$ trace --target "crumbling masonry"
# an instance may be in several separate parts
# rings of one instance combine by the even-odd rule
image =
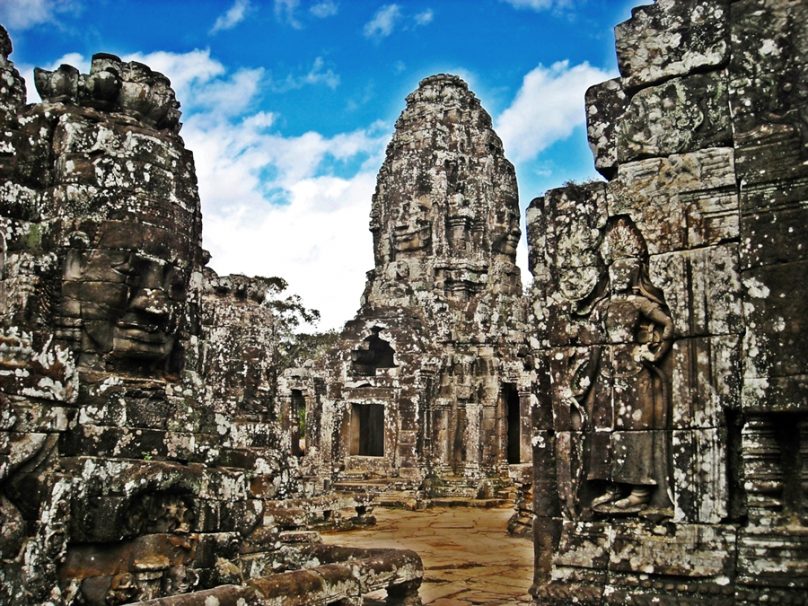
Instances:
[[[89,75],[65,65],[53,72],[37,70],[35,78],[43,103],[26,105],[24,83],[8,58],[12,43],[0,27],[0,110],[2,117],[0,212],[2,274],[0,282],[0,525],[0,604],[118,604],[155,599],[155,604],[361,603],[361,594],[387,587],[391,603],[416,604],[422,569],[418,555],[407,551],[343,549],[323,546],[310,527],[319,514],[316,495],[301,503],[296,457],[291,454],[289,413],[275,396],[273,313],[264,304],[268,283],[260,278],[220,277],[204,266],[206,255],[201,248],[201,216],[192,156],[179,137],[179,106],[166,78],[139,63],[125,63],[110,55],[95,55]]]
[[[808,400],[804,302],[808,267],[804,228],[808,215],[808,7],[803,0],[661,0],[636,10],[615,30],[620,77],[589,89],[586,98],[588,133],[597,169],[607,180],[555,189],[529,204],[527,226],[532,284],[524,294],[514,255],[520,232],[516,179],[487,113],[462,80],[445,74],[426,78],[408,98],[379,174],[371,211],[374,261],[358,312],[326,355],[278,377],[275,322],[265,299],[271,280],[214,274],[201,247],[201,217],[192,156],[180,139],[179,106],[166,78],[143,65],[96,54],[89,75],[67,66],[35,73],[42,103],[25,105],[25,85],[10,60],[11,42],[0,30],[0,604],[120,604],[147,599],[158,605],[361,603],[363,593],[386,587],[389,604],[417,604],[423,566],[414,552],[324,547],[314,527],[372,522],[370,497],[355,500],[351,491],[405,490],[419,504],[445,497],[491,499],[517,482],[521,491],[512,531],[532,529],[536,555],[533,591],[538,604],[805,604],[808,593]]]
[[[597,168],[608,181],[554,190],[529,204],[527,224],[533,286],[531,290],[540,406],[534,438],[536,593],[540,604],[804,604],[808,593],[808,460],[808,365],[804,295],[807,271],[805,228],[808,212],[808,85],[808,6],[803,2],[768,0],[664,0],[633,10],[632,18],[614,29],[621,77],[591,88],[587,94],[588,130]]]

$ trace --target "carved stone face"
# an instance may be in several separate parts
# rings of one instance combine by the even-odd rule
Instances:
[[[496,210],[491,227],[491,232],[493,240],[493,251],[499,253],[513,257],[516,255],[516,251],[521,237],[521,231],[519,225],[519,213],[507,205]]]
[[[68,308],[78,312],[81,320],[81,348],[83,354],[107,356],[114,366],[131,362],[137,365],[153,365],[167,359],[174,347],[179,320],[184,310],[190,265],[190,238],[157,227],[121,221],[105,221],[99,227],[95,248],[81,252],[81,263],[67,261],[65,269],[63,291]]]
[[[622,258],[613,261],[609,268],[610,287],[613,293],[621,293],[629,291],[631,287],[635,282],[640,268],[640,260],[633,258]]]
[[[392,240],[397,255],[406,255],[431,248],[432,231],[429,213],[431,206],[428,197],[423,196],[416,200],[402,202],[398,210],[393,227]]]

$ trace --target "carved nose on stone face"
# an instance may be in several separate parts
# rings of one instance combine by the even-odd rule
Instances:
[[[161,288],[143,288],[131,299],[129,307],[133,310],[148,314],[153,317],[164,318],[171,316],[171,305],[167,294],[165,290]]]

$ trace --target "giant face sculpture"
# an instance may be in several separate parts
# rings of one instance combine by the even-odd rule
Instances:
[[[521,236],[521,231],[519,225],[519,219],[518,202],[515,200],[508,200],[500,206],[496,207],[491,214],[491,231],[493,243],[492,246],[493,252],[505,255],[514,260],[516,252]]]
[[[427,253],[431,251],[432,239],[431,213],[432,205],[431,199],[425,194],[415,199],[403,201],[398,208],[395,217],[392,234],[393,246],[397,256],[405,256],[417,254],[423,251]]]
[[[167,364],[176,344],[176,337],[185,307],[192,257],[192,235],[132,221],[106,220],[97,225],[93,243],[82,250],[80,246],[73,245],[68,254],[63,277],[63,307],[65,315],[80,319],[80,334],[81,364],[131,369],[143,368],[154,369]],[[81,242],[83,238],[74,236],[73,242]]]

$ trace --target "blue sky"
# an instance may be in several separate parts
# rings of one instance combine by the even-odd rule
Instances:
[[[170,77],[183,107],[183,137],[196,158],[204,216],[203,243],[213,256],[211,264],[218,272],[284,276],[307,304],[323,312],[322,328],[338,327],[357,310],[366,271],[373,267],[371,240],[367,227],[375,177],[404,99],[423,77],[439,72],[457,73],[467,80],[493,118],[509,159],[516,165],[522,208],[544,191],[570,181],[596,177],[585,136],[583,94],[587,86],[617,75],[612,30],[640,0],[347,0],[0,0],[0,22],[9,30],[15,47],[11,58],[29,81],[32,66],[51,67],[67,61],[86,72],[93,52],[109,52],[144,62]],[[526,256],[523,244],[518,260],[526,277]],[[28,100],[39,100],[31,85]]]

